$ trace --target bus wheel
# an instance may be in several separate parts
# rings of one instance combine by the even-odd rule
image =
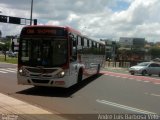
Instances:
[[[100,72],[100,64],[98,64],[97,69],[97,76]]]
[[[82,72],[83,74],[82,68],[79,69],[78,78],[78,82],[79,84],[82,80]]]

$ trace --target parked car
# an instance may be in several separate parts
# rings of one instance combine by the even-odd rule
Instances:
[[[11,51],[5,54],[9,55],[7,56],[10,57],[17,57],[18,56],[18,52],[11,52]]]
[[[150,77],[152,74],[159,75],[160,77],[160,63],[152,62],[141,62],[143,63],[139,63],[138,65],[130,67],[129,69],[129,73],[130,71],[131,75],[138,74],[146,75],[147,73]]]

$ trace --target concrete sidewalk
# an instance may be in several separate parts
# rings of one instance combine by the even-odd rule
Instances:
[[[103,71],[108,71],[112,72],[121,73],[128,74],[129,73],[128,68],[116,67],[106,67],[101,70]]]
[[[57,115],[60,113],[52,113],[48,111],[38,107],[34,106],[22,101],[16,99],[0,93],[0,120],[64,120],[66,119]]]

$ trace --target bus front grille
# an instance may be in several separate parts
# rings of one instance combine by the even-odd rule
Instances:
[[[35,73],[52,73],[56,71],[57,71],[57,69],[45,68],[35,68],[27,67],[29,68],[25,68],[30,72]]]
[[[37,77],[41,76],[42,77],[46,77],[51,78],[52,76],[53,75],[48,75],[36,74],[30,74],[31,77]]]
[[[43,80],[37,79],[33,79],[31,80],[35,83],[47,83],[45,84],[49,83],[49,80]]]

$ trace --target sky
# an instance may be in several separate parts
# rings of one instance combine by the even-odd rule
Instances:
[[[147,41],[156,42],[160,41],[160,17],[159,13],[160,5],[160,0],[33,0],[33,19],[38,19],[38,24],[43,25],[52,25],[69,26],[79,31],[83,34],[95,39],[99,40],[100,39],[109,39],[118,41],[120,37],[132,37],[145,38]],[[30,18],[31,0],[0,0],[0,11],[1,11],[0,15],[14,16],[15,17]],[[24,25],[17,25],[4,23],[0,23],[0,29],[2,32],[2,36],[19,34],[21,30]]]

